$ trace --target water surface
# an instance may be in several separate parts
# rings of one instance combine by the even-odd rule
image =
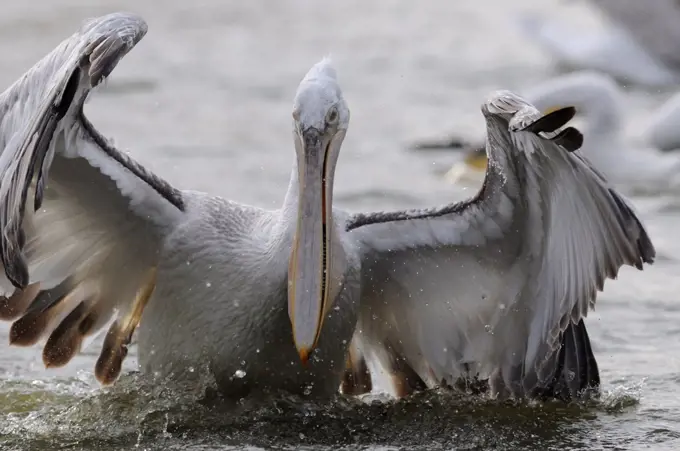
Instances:
[[[114,73],[110,81],[85,108],[95,124],[125,150],[178,187],[207,191],[269,208],[281,204],[293,158],[290,115],[295,87],[308,68],[326,54],[332,54],[352,113],[351,125],[338,166],[336,195],[339,206],[352,210],[387,209],[441,204],[473,193],[448,186],[433,174],[453,162],[454,156],[413,154],[403,149],[414,140],[455,131],[474,138],[484,130],[479,105],[491,90],[502,88],[520,90],[556,74],[548,58],[515,31],[510,20],[519,10],[548,10],[581,27],[600,26],[584,6],[544,0],[502,0],[402,2],[397,0],[325,2],[296,0],[232,2],[209,0],[183,2],[55,0],[38,4],[3,0],[0,26],[0,86],[6,86],[75,29],[84,18],[119,10],[137,11],[147,19],[150,32]],[[677,230],[680,225],[679,201],[672,197],[636,200],[659,251],[659,263],[643,273],[625,267],[618,282],[609,282],[587,324],[599,362],[605,391],[601,402],[586,406],[496,404],[454,395],[427,393],[396,403],[381,392],[358,401],[340,400],[327,407],[283,397],[264,406],[218,405],[203,396],[204,384],[177,388],[134,373],[136,352],[133,346],[123,378],[112,388],[100,389],[91,373],[100,346],[96,342],[64,369],[45,371],[38,349],[0,347],[0,448],[5,449],[161,450],[198,449],[402,449],[677,449],[680,444],[680,292]],[[669,94],[632,90],[626,100],[632,137],[641,130],[637,122]],[[6,341],[8,326],[1,324],[0,340]]]

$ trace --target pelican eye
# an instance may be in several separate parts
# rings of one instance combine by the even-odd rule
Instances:
[[[338,111],[336,107],[334,107],[330,109],[326,115],[326,123],[329,125],[333,125],[337,124],[339,119],[339,115]]]

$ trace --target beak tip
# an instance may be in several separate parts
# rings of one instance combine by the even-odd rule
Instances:
[[[298,350],[300,358],[303,364],[304,365],[306,365],[308,363],[311,352],[307,349],[300,349]]]

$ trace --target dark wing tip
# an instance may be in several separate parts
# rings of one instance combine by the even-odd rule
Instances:
[[[640,260],[635,264],[636,268],[642,270],[642,263],[653,264],[656,256],[656,251],[654,246],[644,227],[642,225],[636,216],[635,220],[637,224],[640,231],[640,235],[637,240],[637,248],[640,258]]]
[[[615,190],[610,188],[609,192],[618,208],[622,229],[628,234],[632,234],[635,241],[635,248],[636,252],[633,261],[626,262],[642,271],[644,263],[650,264],[654,263],[656,255],[656,250],[645,228],[635,212],[629,207],[627,203]]]
[[[74,287],[68,280],[57,287],[41,291],[39,284],[32,284],[25,290],[18,290],[9,298],[4,298],[0,304],[1,319],[9,320],[19,317],[11,326],[9,334],[10,345],[27,347],[35,345],[45,336],[50,334],[43,348],[42,356],[43,362],[46,368],[62,367],[69,363],[80,350],[84,338],[92,333],[98,317],[91,304],[85,300],[81,301],[64,316]],[[53,327],[58,320],[57,327]]]
[[[525,127],[521,130],[531,132],[536,134],[540,132],[549,133],[554,132],[568,123],[576,114],[576,108],[569,106],[554,111],[541,117]]]
[[[39,292],[39,284],[32,284],[23,289],[16,289],[12,295],[8,297],[0,297],[0,320],[10,321],[19,318],[29,307]]]
[[[583,318],[577,324],[571,321],[561,336],[559,349],[555,360],[551,359],[552,373],[545,383],[539,383],[533,390],[532,396],[542,399],[556,399],[568,402],[575,400],[586,400],[599,396],[601,383],[598,365],[592,349],[590,340]]]
[[[575,151],[581,148],[583,144],[584,140],[583,134],[580,131],[573,127],[568,127],[550,140],[554,142],[562,147],[569,152]]]
[[[29,273],[27,264],[21,250],[11,251],[6,239],[2,238],[2,262],[5,269],[5,274],[14,287],[21,289],[25,289],[29,283]]]
[[[536,134],[543,133],[554,133],[569,122],[576,115],[576,109],[570,105],[569,107],[561,108],[541,117],[528,125],[519,130],[526,131]],[[557,135],[549,139],[569,152],[576,151],[582,147],[584,140],[583,134],[577,129],[573,127],[567,127],[559,132]]]
[[[122,364],[128,352],[128,347],[131,337],[124,334],[118,321],[114,321],[110,327],[105,338],[100,355],[95,365],[95,378],[103,385],[111,385],[119,376],[122,368]]]
[[[84,334],[81,333],[79,325],[88,313],[86,303],[82,302],[67,315],[50,335],[43,349],[42,358],[46,368],[64,367],[80,350]]]
[[[52,317],[53,310],[51,309],[44,312],[37,311],[28,313],[24,315],[19,319],[14,322],[10,328],[9,337],[10,344],[14,346],[23,346],[27,347],[32,346],[40,340],[47,328]]]
[[[30,285],[31,289],[26,289],[25,292],[30,299],[27,308],[24,307],[20,313],[21,317],[12,323],[9,336],[11,345],[20,346],[31,346],[37,343],[47,332],[52,322],[60,313],[62,309],[58,307],[66,297],[70,289],[69,283],[65,283],[49,290],[39,291],[38,284]]]

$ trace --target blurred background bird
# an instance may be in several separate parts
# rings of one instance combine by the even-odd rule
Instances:
[[[680,159],[680,133],[680,67],[680,4],[674,0],[653,0],[645,3],[632,0],[564,0],[546,11],[522,10],[512,16],[516,29],[527,45],[535,46],[548,58],[556,73],[547,79],[520,87],[519,91],[546,113],[568,104],[575,106],[583,126],[585,155],[613,182],[629,193],[654,194],[678,190]],[[410,149],[443,154],[447,151],[460,151],[463,155],[447,170],[438,172],[450,183],[471,187],[481,185],[486,164],[486,157],[483,151],[484,138],[455,131],[445,138],[417,141]],[[633,114],[626,97],[636,92],[658,96],[660,101],[643,114]],[[562,11],[555,8],[559,5],[566,11],[577,8],[598,26],[571,23]]]

